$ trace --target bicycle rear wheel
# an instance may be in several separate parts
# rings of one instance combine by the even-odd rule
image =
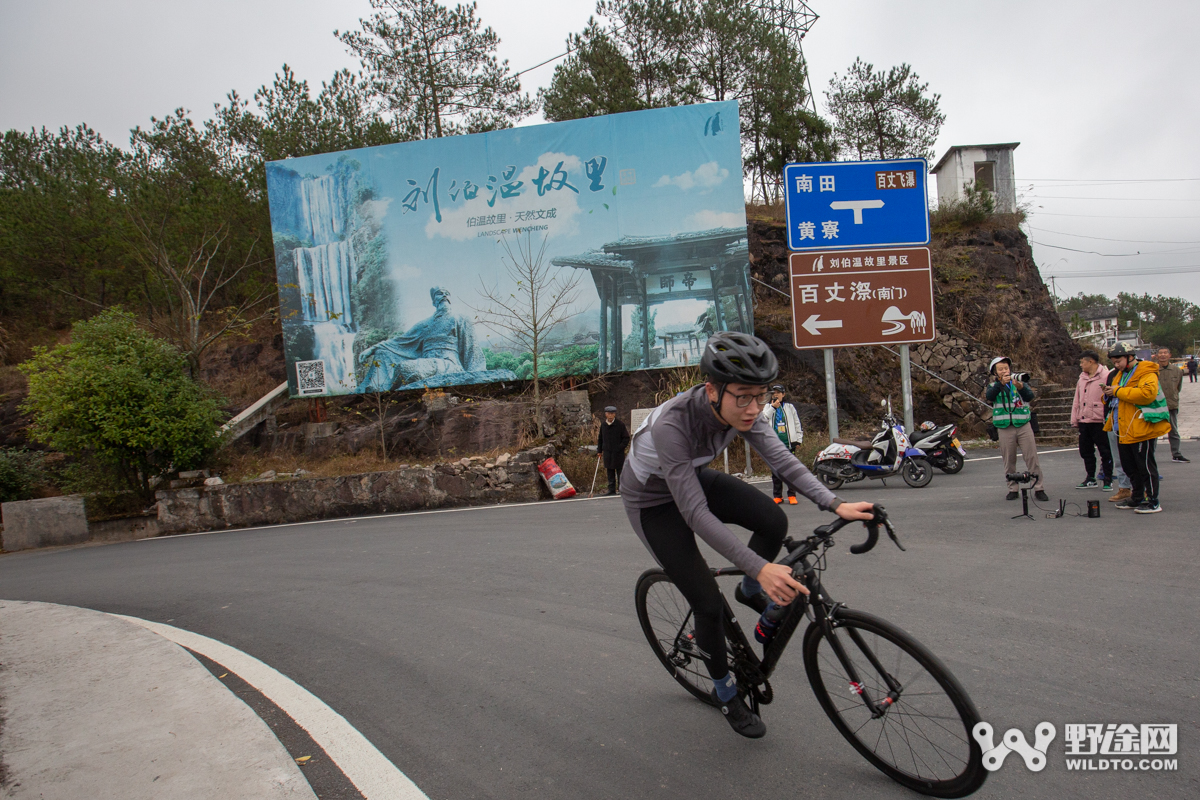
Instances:
[[[813,623],[806,632],[804,642],[804,663],[814,694],[837,729],[870,763],[904,786],[930,796],[948,798],[964,797],[981,787],[987,774],[982,764],[982,752],[971,733],[980,716],[962,686],[936,656],[903,630],[872,615],[840,608],[833,627],[836,643],[831,641],[822,625]],[[838,652],[839,648],[852,669],[848,669]],[[875,708],[868,708],[863,695],[869,698]]]
[[[639,577],[635,592],[637,614],[644,633],[655,654],[671,675],[694,696],[706,703],[714,705],[711,695],[713,685],[701,651],[694,637],[694,618],[689,603],[671,580],[662,570],[652,568]],[[733,653],[730,645],[726,653]]]

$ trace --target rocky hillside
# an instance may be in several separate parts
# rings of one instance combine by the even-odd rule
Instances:
[[[997,217],[977,227],[936,230],[931,246],[935,275],[935,323],[940,337],[933,343],[913,348],[914,391],[917,419],[956,420],[979,433],[987,408],[973,399],[982,395],[988,361],[997,354],[1009,355],[1018,369],[1030,371],[1040,383],[1073,385],[1079,351],[1052,308],[1049,294],[1036,269],[1028,242],[1013,219]],[[522,436],[514,418],[529,416],[524,383],[464,388],[456,396],[427,399],[420,392],[396,393],[384,425],[390,451],[396,458],[510,445]],[[798,351],[792,345],[785,231],[782,222],[752,221],[749,228],[751,271],[755,281],[756,333],[770,343],[782,360],[782,378],[808,427],[822,431],[826,426],[823,354],[819,351]],[[234,414],[285,379],[281,335],[271,326],[264,326],[251,336],[212,349],[204,360],[202,377],[230,401],[229,412]],[[880,399],[890,396],[899,406],[900,374],[898,355],[885,347],[875,346],[837,351],[835,358],[839,416],[843,427],[875,422]],[[697,371],[651,371],[610,375],[577,383],[590,394],[591,409],[597,414],[608,404],[618,405],[627,421],[630,408],[653,406],[698,377]],[[378,441],[378,417],[364,397],[332,399],[325,413],[338,424],[337,445],[353,453]],[[23,445],[26,422],[17,407],[24,393],[14,380],[0,396],[0,445]],[[250,436],[250,443],[291,442],[309,417],[308,403],[294,401],[279,413],[279,428],[296,434]],[[506,420],[501,442],[487,432],[490,417]],[[547,387],[547,396],[569,386],[564,380]]]
[[[971,398],[981,398],[990,360],[997,355],[1009,355],[1017,369],[1033,373],[1036,383],[1055,385],[1074,382],[1080,350],[1055,314],[1048,290],[1035,267],[1028,241],[1012,217],[997,217],[976,227],[936,229],[930,246],[934,271],[936,341],[913,349],[914,396],[918,418],[955,419],[977,429],[987,407]],[[750,224],[751,273],[756,280],[756,332],[780,352],[790,392],[805,402],[813,425],[824,427],[824,368],[820,351],[796,351],[791,345],[791,312],[788,291],[786,232],[781,222],[755,221]],[[900,395],[899,356],[880,346],[840,350],[835,354],[839,417],[873,419],[880,398]]]

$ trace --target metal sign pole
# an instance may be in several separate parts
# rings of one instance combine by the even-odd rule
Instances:
[[[729,457],[727,446],[723,451],[724,461],[724,470],[726,474],[730,474]]]
[[[834,353],[832,348],[825,348],[824,353],[824,359],[826,383],[828,426],[831,441],[839,436],[837,414],[836,387],[834,371]]]
[[[914,427],[910,351],[910,347],[907,343],[899,345],[901,364],[901,376],[903,403],[904,423],[906,431],[912,437]]]
[[[746,464],[743,476],[746,480],[752,475],[751,450],[748,441],[743,440],[745,445]]]

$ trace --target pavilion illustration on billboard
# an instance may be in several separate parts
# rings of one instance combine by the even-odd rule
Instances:
[[[544,249],[551,271],[577,277],[579,290],[565,320],[550,331],[539,353],[539,373],[546,377],[697,364],[707,337],[716,330],[753,331],[737,103],[725,102],[647,111],[288,159],[267,164],[267,180],[291,395],[324,396],[481,383],[531,378],[531,354],[492,322],[486,291],[504,297],[515,291],[501,261],[522,240]]]

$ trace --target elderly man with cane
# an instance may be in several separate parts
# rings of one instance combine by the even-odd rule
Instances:
[[[625,451],[630,441],[630,436],[624,423],[617,418],[617,410],[615,406],[607,406],[604,411],[605,419],[601,424],[597,444],[597,453],[598,459],[602,458],[607,472],[608,482],[607,496],[615,495],[619,489],[620,475],[624,465]]]

